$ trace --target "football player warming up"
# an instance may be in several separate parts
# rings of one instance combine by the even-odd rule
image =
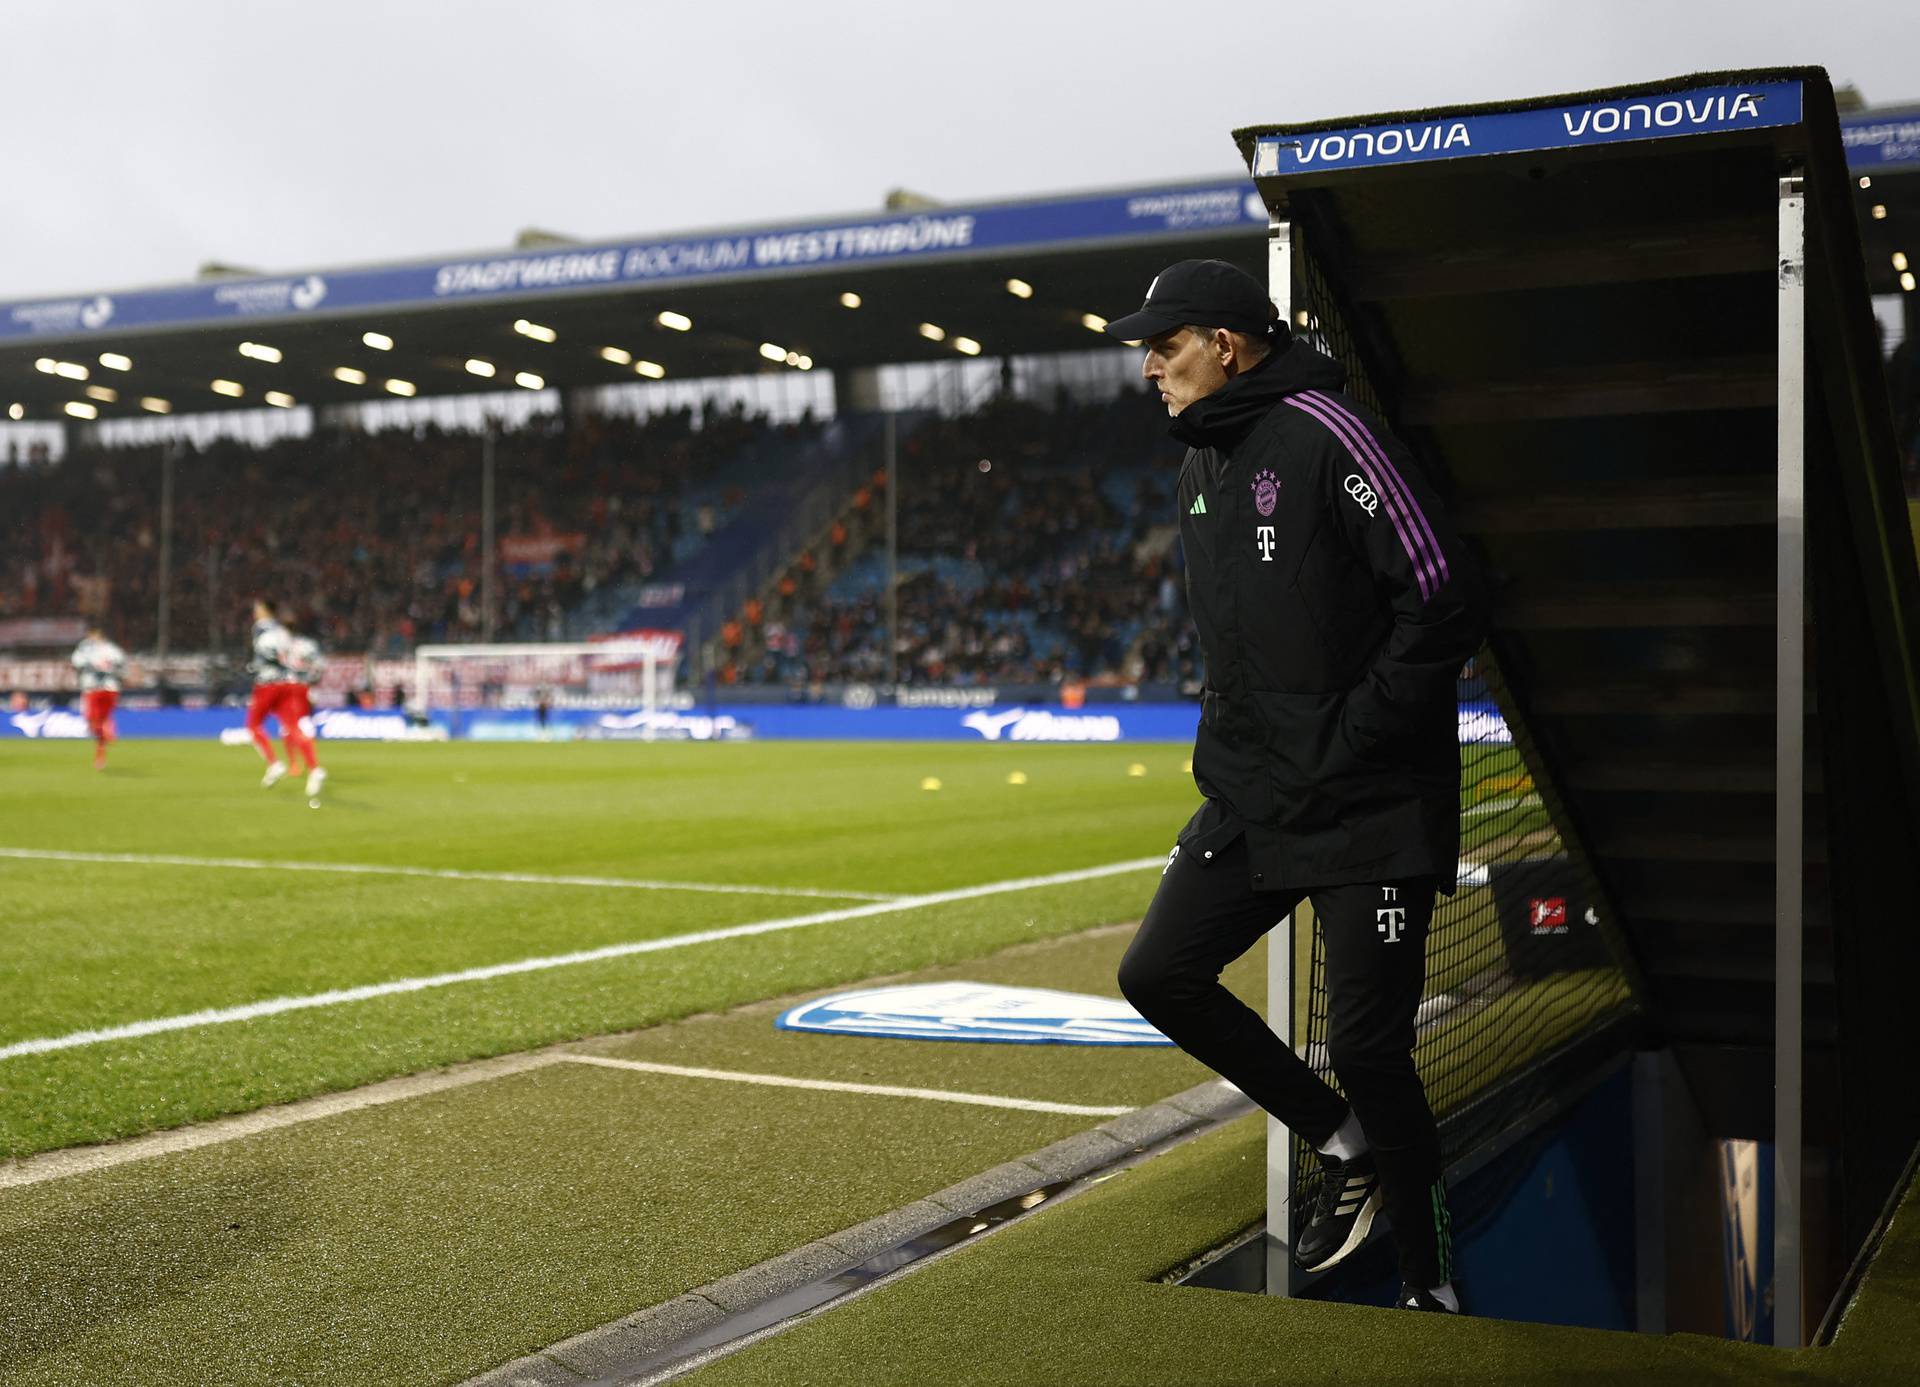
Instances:
[[[93,765],[96,770],[104,769],[108,745],[116,739],[113,716],[126,660],[123,650],[105,636],[98,625],[91,627],[72,653],[71,664],[78,673],[83,699],[83,709],[89,733],[95,742]]]

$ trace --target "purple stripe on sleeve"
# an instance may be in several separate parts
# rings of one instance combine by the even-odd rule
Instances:
[[[1423,602],[1431,600],[1436,585],[1432,577],[1432,565],[1425,555],[1418,531],[1412,527],[1390,491],[1385,487],[1375,468],[1355,442],[1338,422],[1302,396],[1286,396],[1285,402],[1319,421],[1340,440],[1387,508],[1391,522],[1406,554],[1420,588]]]
[[[1367,473],[1392,514],[1411,531],[1415,547],[1425,559],[1432,592],[1436,592],[1445,580],[1447,566],[1438,544],[1399,476],[1373,438],[1359,421],[1322,392],[1304,392],[1304,397],[1314,405],[1313,412],[1344,441],[1357,460],[1371,458],[1375,466]]]
[[[1311,396],[1340,417],[1348,421],[1385,470],[1393,485],[1400,490],[1406,505],[1418,523],[1438,569],[1438,581],[1445,581],[1450,575],[1444,552],[1423,512],[1382,446],[1359,418],[1337,401],[1321,392],[1310,392]]]

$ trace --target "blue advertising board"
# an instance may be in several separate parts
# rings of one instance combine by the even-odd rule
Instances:
[[[1794,125],[1802,121],[1801,90],[1799,82],[1771,82],[1747,86],[1711,86],[1669,93],[1528,109],[1491,112],[1259,137],[1254,145],[1253,172],[1256,177],[1280,177],[1519,152],[1527,152]]]
[[[321,709],[314,714],[318,735],[325,740],[435,740],[448,738],[481,741],[596,740],[840,740],[1052,743],[1191,742],[1197,728],[1200,709],[1194,703],[1104,704],[1077,710],[1023,704],[971,709],[877,707],[867,708],[798,704],[745,704],[681,710],[552,709],[544,725],[532,709],[435,711],[426,727],[419,726],[400,710]],[[210,739],[245,743],[244,710],[236,706],[204,709],[119,709],[114,718],[121,739]],[[39,709],[0,715],[0,738],[79,741],[88,735],[84,719],[76,709]],[[1462,742],[1506,742],[1512,739],[1494,704],[1462,703],[1458,712]]]
[[[1268,214],[1246,180],[1214,181],[1017,203],[964,206],[664,239],[576,246],[398,265],[0,304],[0,339],[51,338],[376,309],[414,308],[488,299],[625,288],[749,274],[756,275],[929,260],[972,252],[1070,247],[1091,243],[1265,226]]]
[[[169,739],[237,741],[246,744],[245,709],[238,707],[185,708],[120,708],[114,714],[115,733],[122,740]],[[322,740],[415,740],[436,735],[417,726],[401,710],[359,710],[340,708],[314,711],[315,734]],[[86,720],[76,708],[40,708],[0,714],[0,739],[81,740],[89,738]],[[278,722],[269,719],[268,732],[278,735]]]
[[[1858,112],[1843,118],[1840,130],[1850,171],[1866,174],[1920,168],[1920,108]]]

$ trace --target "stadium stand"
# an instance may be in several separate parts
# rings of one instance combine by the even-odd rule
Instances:
[[[255,447],[224,439],[200,450],[187,443],[178,457],[173,605],[180,625],[217,649],[243,630],[245,605],[255,593],[280,593],[300,625],[337,649],[403,656],[418,642],[478,639],[487,627],[479,596],[481,525],[478,436],[428,427],[409,432],[364,433],[335,429]],[[754,444],[804,435],[805,425],[774,427],[740,409],[707,411],[700,422],[685,408],[640,419],[589,415],[566,427],[549,415],[500,434],[497,465],[503,578],[493,627],[504,636],[563,640],[597,591],[623,591],[695,556],[745,501],[751,478],[736,463]],[[0,617],[74,611],[100,616],[131,648],[148,649],[155,639],[159,447],[75,449],[57,462],[0,468],[0,545],[9,569],[0,583]]]
[[[1175,683],[1197,679],[1196,656],[1185,614],[1171,496],[1178,460],[1177,445],[1161,442],[1162,407],[1142,392],[1126,391],[1107,401],[1077,401],[1060,392],[1047,403],[1002,396],[959,418],[930,420],[901,444],[899,509],[900,635],[896,676],[906,684]],[[795,553],[777,581],[735,613],[737,644],[723,650],[722,681],[765,684],[886,680],[890,676],[885,641],[886,553],[874,496],[885,475],[863,480],[823,539]]]

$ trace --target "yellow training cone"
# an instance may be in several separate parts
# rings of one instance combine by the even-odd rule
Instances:
[[[926,791],[939,791],[942,787],[942,782],[936,777],[926,777],[921,782],[921,788]]]
[[[1188,760],[1183,763],[1183,772],[1191,775],[1193,768],[1193,764],[1191,760]]]
[[[1147,773],[1147,767],[1142,763],[1133,763],[1128,768],[1127,774],[1131,777],[1144,777]]]
[[[1007,783],[1011,785],[1023,785],[1028,783],[1028,777],[1024,772],[1016,770],[1009,773],[1007,777]]]

